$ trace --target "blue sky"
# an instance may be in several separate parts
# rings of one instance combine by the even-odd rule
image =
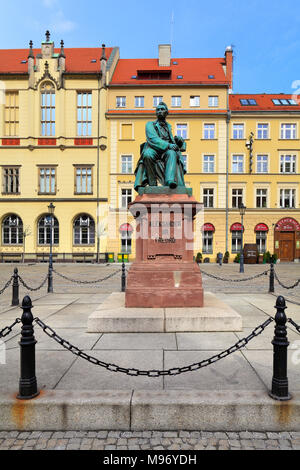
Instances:
[[[227,45],[234,45],[234,93],[281,93],[293,93],[292,83],[300,78],[300,2],[296,0],[215,0],[210,2],[199,0],[124,0],[84,0],[75,1],[67,0],[11,0],[10,2],[1,0],[2,10],[0,21],[0,48],[26,48],[31,38],[37,48],[44,38],[45,29],[49,29],[57,46],[62,38],[66,47],[94,47],[104,43],[108,46],[120,46],[121,58],[150,57],[158,57],[158,44],[172,42],[172,57],[222,57]]]

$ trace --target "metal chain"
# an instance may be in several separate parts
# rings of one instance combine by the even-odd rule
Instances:
[[[0,338],[3,337],[7,336],[12,330],[15,325],[21,322],[21,319],[19,318],[17,318],[12,325],[8,326],[7,326],[3,329],[0,331]]]
[[[52,338],[62,346],[76,355],[89,362],[104,368],[112,372],[119,372],[124,373],[130,376],[143,376],[152,377],[180,375],[181,373],[194,371],[214,363],[223,358],[244,347],[252,339],[262,333],[265,328],[274,320],[271,316],[264,323],[255,328],[249,336],[240,340],[234,345],[220,353],[200,362],[191,364],[190,366],[178,367],[167,370],[140,370],[133,368],[126,368],[104,362],[96,358],[85,353],[77,347],[62,338],[50,327],[38,318],[33,319],[43,330],[48,336]]]
[[[13,279],[13,276],[11,276],[11,277],[6,283],[2,289],[0,291],[0,295],[8,288],[11,283]]]
[[[53,268],[53,272],[62,278],[68,280],[68,281],[80,284],[94,284],[102,282],[112,277],[118,273],[121,273],[121,270],[116,271],[101,279],[99,279],[91,281],[86,281],[76,280],[68,277],[58,272],[54,269]]]
[[[267,275],[270,270],[270,269],[267,270],[261,273],[248,278],[235,279],[231,279],[227,278],[227,279],[216,276],[212,274],[210,274],[206,272],[201,269],[200,271],[205,275],[212,278],[223,281],[230,282],[240,282],[252,280],[256,278],[258,278],[264,275]]]
[[[287,321],[293,325],[300,334],[300,326],[290,318],[288,318]]]
[[[289,286],[285,286],[280,280],[277,275],[276,271],[274,269],[274,275],[277,281],[280,285],[282,287],[286,289],[292,289],[298,286],[300,282],[300,279],[297,280],[293,285]]]
[[[33,288],[27,285],[23,279],[19,275],[18,277],[22,285],[27,289],[31,291],[36,291],[42,288],[45,284],[48,278],[48,273],[46,277],[42,282],[41,285],[37,286],[39,287]]]

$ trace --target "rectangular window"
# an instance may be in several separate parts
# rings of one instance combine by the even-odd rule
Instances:
[[[18,92],[6,92],[5,97],[5,136],[19,136],[19,96]]]
[[[256,242],[259,254],[260,253],[264,253],[266,250],[267,232],[263,231],[259,231],[257,232],[256,233]]]
[[[19,181],[19,168],[11,167],[6,167],[8,168],[3,168],[3,193],[8,194],[17,194],[20,192]]]
[[[121,158],[121,172],[125,174],[127,173],[131,174],[133,172],[132,159],[133,161],[132,155],[122,155]]]
[[[202,243],[202,252],[206,254],[212,254],[213,252],[213,232],[211,231],[205,231],[203,232]]]
[[[219,97],[217,96],[209,96],[208,101],[208,106],[211,107],[218,107],[219,105]]]
[[[177,124],[176,127],[176,135],[183,138],[183,139],[187,139],[187,124]]]
[[[233,139],[244,139],[244,124],[240,124],[241,123],[237,124],[233,124]]]
[[[280,207],[283,208],[295,208],[295,193],[296,193],[295,189],[281,189],[280,192]]]
[[[122,108],[126,107],[126,96],[117,96],[116,99],[116,107],[118,108]]]
[[[47,82],[42,85],[41,90],[41,136],[55,136],[55,89],[51,82]]]
[[[190,96],[190,107],[199,107],[200,105],[200,96]]]
[[[214,206],[214,189],[212,188],[204,188],[203,191],[203,203],[205,208],[213,208]]]
[[[173,107],[181,107],[181,96],[172,96],[171,101],[172,108]]]
[[[126,209],[128,208],[128,204],[132,202],[132,190],[130,189],[122,189],[121,192],[121,208]]]
[[[131,235],[132,234],[127,231],[121,231],[121,253],[131,253],[131,248],[132,242]]]
[[[184,169],[186,173],[187,171],[187,155],[181,155],[181,158],[184,164]]]
[[[75,193],[76,194],[92,194],[92,167],[77,167],[75,171],[76,171]]]
[[[56,192],[56,172],[55,168],[45,167],[47,168],[39,168],[39,193],[42,194],[55,194]]]
[[[232,231],[232,253],[239,253],[241,250],[241,244],[242,232],[240,231]]]
[[[163,103],[163,97],[161,96],[153,96],[153,107],[157,107],[162,101]]]
[[[243,173],[244,171],[244,156],[242,155],[233,155],[232,158],[232,173]]]
[[[257,123],[257,139],[268,139],[269,137],[269,124],[263,124],[259,123],[258,125]]]
[[[256,189],[256,207],[259,208],[266,208],[267,206],[267,189],[262,189],[258,188],[260,189]]]
[[[92,92],[77,92],[77,136],[90,136],[92,133]]]
[[[285,154],[280,156],[280,172],[283,173],[296,173],[296,155]]]
[[[215,124],[204,124],[204,131],[203,138],[206,139],[215,139]]]
[[[296,139],[296,124],[281,124],[281,139]]]
[[[144,96],[136,96],[135,99],[135,107],[142,108],[144,107]]]
[[[213,155],[204,155],[203,158],[203,172],[206,173],[212,173],[216,170],[214,170],[215,164],[215,156]]]
[[[268,156],[266,155],[257,155],[257,173],[267,173],[268,171]]]
[[[232,189],[232,208],[239,208],[240,206],[243,202],[243,189]]]

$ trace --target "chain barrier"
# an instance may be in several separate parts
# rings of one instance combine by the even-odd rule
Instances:
[[[26,284],[24,280],[23,280],[21,276],[18,276],[19,279],[22,285],[27,289],[31,291],[37,291],[43,287],[46,283],[48,279],[48,273],[47,275],[40,285],[38,287],[34,288],[31,287]]]
[[[300,279],[297,280],[294,284],[290,286],[286,286],[282,283],[278,277],[278,276],[275,270],[274,271],[274,275],[276,279],[280,286],[286,289],[292,289],[298,286],[300,282]]]
[[[2,289],[0,291],[0,295],[9,287],[13,279],[13,276],[11,276],[11,277],[6,283]]]
[[[260,277],[264,275],[267,275],[270,270],[270,269],[267,270],[261,273],[248,278],[237,279],[233,279],[227,278],[227,279],[216,276],[212,274],[206,272],[201,269],[201,273],[202,273],[207,276],[215,279],[218,280],[229,282],[242,282],[252,280]]]
[[[295,321],[290,318],[288,318],[287,321],[292,324],[299,333],[300,333],[300,327]]]
[[[96,358],[85,353],[77,347],[62,338],[50,327],[46,325],[43,321],[38,318],[34,319],[38,326],[40,326],[46,334],[57,342],[63,347],[71,352],[75,355],[89,362],[104,368],[112,372],[119,372],[124,373],[130,376],[141,376],[154,377],[178,375],[182,373],[194,371],[202,368],[216,362],[225,357],[246,346],[250,340],[262,333],[269,324],[274,321],[274,318],[270,317],[265,322],[254,329],[251,334],[244,338],[239,340],[238,342],[226,350],[207,359],[197,363],[194,363],[188,366],[174,368],[167,370],[140,370],[133,368],[126,368],[104,362]]]
[[[52,271],[60,277],[71,282],[77,283],[80,284],[96,284],[104,281],[112,277],[117,274],[123,272],[120,270],[116,271],[101,279],[99,279],[91,281],[82,281],[73,279],[66,276],[58,272],[54,269]]]
[[[21,322],[21,319],[19,318],[17,318],[12,325],[6,327],[0,331],[0,338],[2,338],[8,335],[12,330],[15,325]]]

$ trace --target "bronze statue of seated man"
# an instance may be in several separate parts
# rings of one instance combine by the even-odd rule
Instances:
[[[147,141],[141,145],[141,155],[135,170],[135,189],[137,192],[139,187],[143,187],[147,185],[152,186],[157,186],[157,181],[164,186],[169,186],[172,190],[178,186],[185,186],[184,179],[185,170],[181,152],[186,150],[186,145],[183,139],[177,136],[173,136],[171,126],[166,120],[168,113],[168,109],[166,104],[162,102],[156,108],[157,121],[151,122],[147,122],[146,127],[146,135]]]

